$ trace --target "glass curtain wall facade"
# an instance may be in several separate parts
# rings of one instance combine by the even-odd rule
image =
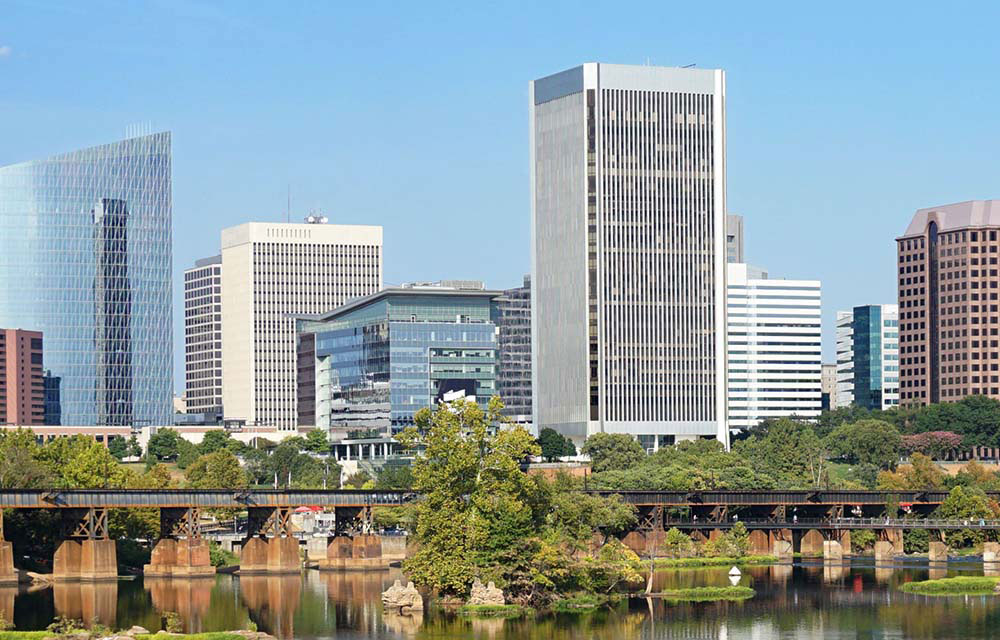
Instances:
[[[549,427],[579,442],[596,432],[628,433],[657,446],[661,439],[715,437],[727,443],[725,371],[725,261],[726,257],[725,146],[725,83],[723,71],[589,63],[530,83],[533,220],[532,322],[534,424],[538,429]]]
[[[475,399],[483,408],[497,391],[498,333],[494,320],[496,291],[388,290],[353,302],[325,315],[298,320],[298,403],[300,424],[340,430],[375,429],[383,433],[396,432],[413,424],[413,414],[455,394]]]
[[[497,324],[500,332],[499,339],[500,345],[499,394],[505,405],[504,413],[516,422],[526,424],[531,422],[532,391],[531,386],[531,335],[530,276],[525,276],[522,287],[505,290],[503,296],[497,300]]]
[[[0,324],[43,332],[45,337],[46,421],[70,425],[171,424],[172,355],[171,312],[171,133],[161,132],[39,160],[0,168]]]
[[[899,374],[898,315],[896,305],[866,305],[854,307],[852,332],[853,364],[853,402],[859,406],[871,409],[888,409],[899,405]]]

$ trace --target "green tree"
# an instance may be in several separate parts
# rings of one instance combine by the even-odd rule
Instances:
[[[160,428],[151,437],[147,446],[148,454],[158,460],[172,460],[176,458],[178,454],[178,448],[181,438],[178,432],[173,429],[167,428]]]
[[[201,456],[186,469],[185,476],[191,487],[202,489],[242,489],[248,486],[248,479],[237,458],[226,449],[220,449],[212,453]]]
[[[640,464],[646,457],[645,452],[639,443],[630,435],[618,433],[595,433],[588,438],[581,449],[581,453],[590,457],[592,472],[597,473],[612,470],[626,470]]]
[[[322,462],[301,451],[295,438],[290,438],[280,443],[271,453],[265,462],[269,477],[272,481],[276,478],[279,487],[290,488],[321,488],[326,477],[328,488],[335,488],[340,475],[340,467],[334,462],[329,460]]]
[[[60,437],[49,442],[42,450],[39,457],[48,465],[51,471],[58,479],[59,486],[67,488],[121,488],[126,486],[127,474],[125,470],[103,444],[87,436],[77,435],[69,437]]]
[[[42,488],[54,486],[57,474],[40,459],[41,449],[37,444],[34,433],[27,429],[20,429],[13,430],[0,430],[0,489],[29,488]]]
[[[108,450],[110,454],[120,461],[127,455],[128,447],[125,439],[120,436],[112,436],[108,442]]]
[[[571,441],[560,434],[553,429],[546,427],[541,430],[539,435],[538,442],[541,449],[541,454],[544,459],[550,462],[562,457],[576,454],[576,450]]]
[[[128,457],[133,457],[137,458],[143,456],[143,450],[135,435],[132,435],[127,442],[126,455]]]
[[[198,446],[183,438],[179,438],[177,444],[176,464],[179,469],[185,470],[192,464],[202,455]]]
[[[206,432],[201,442],[197,447],[199,455],[204,455],[212,453],[221,449],[229,449],[229,443],[232,439],[230,435],[223,429],[217,429]]]
[[[901,466],[895,471],[883,471],[878,474],[877,489],[882,490],[932,490],[944,488],[944,474],[938,466],[928,457],[919,453],[914,453],[910,458],[910,464]]]
[[[997,508],[981,489],[959,486],[955,486],[935,511],[935,518],[968,521],[974,522],[983,519],[993,519],[997,517]],[[983,530],[974,529],[963,529],[945,531],[945,540],[951,548],[963,548],[982,542],[984,538]]]
[[[378,472],[375,484],[375,488],[380,489],[396,489],[401,490],[412,489],[415,481],[410,464],[385,464]]]
[[[665,555],[670,558],[682,558],[695,556],[697,552],[697,548],[694,542],[689,535],[676,528],[672,528],[666,532],[662,545],[662,548]]]
[[[520,462],[541,450],[524,427],[510,425],[501,412],[502,403],[494,396],[485,411],[473,402],[459,400],[433,410],[421,409],[415,416],[416,427],[406,430],[399,438],[404,447],[414,449],[421,444],[424,452],[415,459],[413,470],[417,488],[425,493],[418,504],[415,535],[420,547],[404,564],[405,570],[416,583],[439,590],[442,594],[465,595],[476,575],[489,575],[509,586],[502,559],[523,558],[525,549],[535,550],[533,523],[536,517],[531,508],[537,483],[520,471]],[[493,425],[505,425],[494,433]]]
[[[329,453],[330,447],[327,433],[324,429],[314,428],[307,433],[305,440],[305,450],[317,454]]]
[[[767,429],[733,444],[733,451],[747,460],[753,468],[764,471],[778,480],[784,488],[812,488],[826,485],[827,478],[826,448],[810,424],[786,418],[768,421]]]
[[[902,444],[902,439],[897,429],[885,421],[869,419],[839,426],[828,435],[826,441],[828,450],[835,456],[839,456],[853,463],[870,464],[885,468],[893,468],[898,461]]]
[[[367,472],[363,470],[359,470],[346,478],[343,484],[343,489],[361,489],[368,488],[369,484],[373,483],[373,480]]]
[[[585,548],[595,532],[600,533],[605,540],[610,536],[622,534],[634,527],[637,522],[636,510],[633,506],[625,503],[616,495],[605,497],[580,492],[580,481],[561,471],[551,482],[539,477],[536,481],[543,494],[537,497],[538,510],[544,514],[547,533],[551,538],[579,549]]]

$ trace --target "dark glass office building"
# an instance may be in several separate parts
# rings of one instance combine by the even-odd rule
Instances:
[[[495,321],[497,291],[433,287],[387,289],[351,302],[321,316],[300,318],[297,323],[298,340],[297,379],[299,424],[329,429],[376,429],[384,433],[396,432],[413,423],[413,416],[418,410],[455,397],[473,397],[483,407],[497,391],[498,331]]]
[[[36,161],[0,167],[0,325],[44,332],[46,422],[72,426],[171,424],[172,357],[171,310],[171,139],[169,131],[125,140]]]
[[[497,299],[497,316],[496,320],[499,330],[499,376],[497,381],[499,394],[505,405],[504,413],[517,423],[530,424],[532,419],[531,307],[530,292],[530,276],[524,276],[524,286],[505,290],[501,297]]]

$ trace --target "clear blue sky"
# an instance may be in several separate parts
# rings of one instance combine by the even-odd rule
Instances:
[[[834,310],[858,304],[894,302],[894,241],[917,208],[962,200],[1000,197],[1000,46],[995,35],[1000,13],[995,3],[768,3],[582,3],[231,2],[207,6],[185,1],[137,2],[0,0],[0,166],[118,139],[130,124],[145,122],[173,132],[174,190],[175,355],[182,353],[180,273],[196,259],[218,252],[219,229],[245,221],[284,219],[287,186],[291,185],[294,220],[317,208],[336,222],[384,225],[387,283],[416,279],[479,278],[496,288],[516,285],[530,268],[527,81],[587,61],[724,68],[728,75],[728,190],[730,211],[746,216],[747,258],[779,275],[823,280],[826,360],[832,360]],[[176,388],[183,388],[182,361],[175,357]]]

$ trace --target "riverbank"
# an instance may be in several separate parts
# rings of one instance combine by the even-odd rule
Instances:
[[[758,566],[776,564],[779,560],[776,556],[762,555],[726,557],[702,557],[680,558],[657,558],[654,562],[655,570],[666,569],[695,568],[729,566]]]
[[[270,638],[273,640],[273,636],[257,632],[210,632],[186,634],[172,633],[161,631],[155,634],[146,634],[126,635],[122,632],[118,633],[110,632],[104,635],[96,634],[84,630],[70,632],[74,640],[83,640],[84,634],[89,634],[90,638],[108,637],[131,638],[138,640],[250,640]],[[40,640],[60,637],[53,631],[0,631],[0,640]]]
[[[1000,578],[976,576],[959,576],[948,578],[909,582],[902,585],[899,589],[905,592],[926,595],[991,595],[995,593]]]

